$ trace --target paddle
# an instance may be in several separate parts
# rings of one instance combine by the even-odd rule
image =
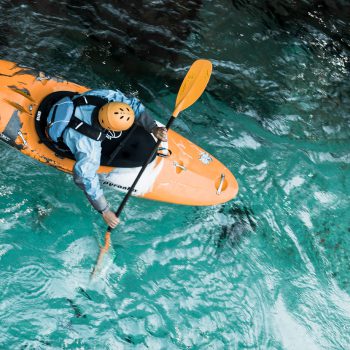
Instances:
[[[201,59],[194,62],[187,73],[181,85],[176,99],[175,108],[173,113],[166,126],[167,131],[179,113],[193,104],[203,93],[209,81],[212,70],[212,65],[210,61]],[[115,214],[119,217],[125,205],[148,164],[156,153],[162,140],[158,140],[148,158],[144,162],[142,167]],[[111,234],[112,228],[108,227],[105,236],[105,242],[103,248],[102,246],[95,266],[92,272],[92,277],[94,276],[100,265],[103,259],[104,254],[108,251],[111,243]]]

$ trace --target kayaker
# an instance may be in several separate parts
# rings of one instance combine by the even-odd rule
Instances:
[[[75,157],[76,161],[73,171],[74,182],[82,189],[92,205],[103,217],[108,226],[113,228],[119,223],[119,219],[111,209],[105,197],[98,178],[97,171],[100,165],[101,153],[101,136],[107,133],[122,132],[127,130],[135,123],[162,141],[167,141],[167,130],[163,127],[158,127],[155,121],[147,112],[143,104],[136,98],[129,98],[119,91],[98,89],[99,90],[90,90],[73,98],[65,97],[52,106],[48,118],[48,136],[54,141],[64,141]]]

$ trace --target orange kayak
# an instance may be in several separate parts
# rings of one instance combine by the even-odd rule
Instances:
[[[75,162],[72,156],[61,152],[44,140],[43,126],[46,121],[46,113],[49,102],[56,101],[58,97],[85,92],[88,88],[57,78],[45,76],[42,72],[38,73],[27,67],[21,66],[9,61],[0,60],[0,139],[26,155],[65,172],[71,173]],[[168,132],[168,142],[162,142],[159,154],[150,162],[135,189],[133,195],[139,197],[166,202],[187,205],[213,205],[223,203],[234,198],[238,192],[238,184],[231,172],[220,162],[207,152],[172,130]],[[120,191],[125,192],[129,189],[141,168],[141,164],[133,163],[131,153],[135,144],[131,135],[129,143],[125,145],[126,149],[119,152],[115,160],[108,166],[106,161],[102,161],[99,170],[100,179],[102,184]],[[113,140],[106,139],[102,148],[111,152],[116,146]],[[153,136],[148,134],[144,136],[148,143],[155,142]],[[132,162],[123,162],[123,157],[130,158]],[[107,154],[101,159],[108,159]]]

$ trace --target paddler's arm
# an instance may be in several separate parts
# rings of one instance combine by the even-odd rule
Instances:
[[[139,115],[140,116],[135,118],[135,122],[136,124],[141,126],[147,131],[150,133],[153,133],[154,136],[164,142],[168,141],[167,140],[167,129],[164,127],[158,127],[156,123],[152,117],[150,116],[146,110],[145,110]]]
[[[73,178],[76,185],[82,189],[92,206],[100,213],[101,213],[106,223],[113,228],[119,223],[119,220],[110,208],[102,190],[97,173],[100,164],[101,148],[101,143],[80,135],[73,130],[69,130],[65,137],[65,141],[72,151],[76,159],[76,162],[73,171]]]

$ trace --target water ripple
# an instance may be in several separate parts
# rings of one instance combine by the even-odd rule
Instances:
[[[0,277],[2,282],[0,305],[0,347],[6,349],[108,348],[113,349],[244,349],[346,349],[350,341],[349,297],[350,281],[348,274],[350,237],[349,202],[349,54],[348,5],[332,0],[294,2],[243,0],[221,1],[152,1],[139,6],[134,3],[105,1],[99,5],[84,1],[38,2],[1,0],[0,43],[3,57],[91,87],[118,88],[142,99],[153,114],[163,122],[174,103],[179,83],[194,58],[208,58],[213,62],[214,71],[206,93],[184,113],[173,127],[223,161],[238,178],[240,190],[237,200],[216,207],[202,208],[183,207],[131,199],[123,213],[122,223],[112,234],[113,248],[105,260],[99,280],[88,281],[105,229],[102,219],[94,213],[70,177],[35,162],[4,145],[0,145]],[[106,191],[113,207],[117,207],[122,197]]]

